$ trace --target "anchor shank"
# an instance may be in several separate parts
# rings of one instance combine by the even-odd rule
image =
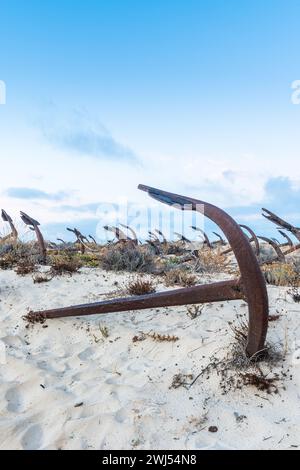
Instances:
[[[45,310],[31,313],[31,317],[41,315],[45,318],[53,318],[99,314],[154,308],[169,306],[175,306],[200,303],[215,302],[230,300],[235,300],[245,298],[239,284],[239,280],[230,280],[204,285],[200,285],[187,288],[183,288],[157,293],[127,298],[122,298],[93,303],[91,304],[85,304],[49,310]]]

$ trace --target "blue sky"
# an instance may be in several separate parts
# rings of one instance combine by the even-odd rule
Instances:
[[[153,203],[135,188],[141,183],[207,200],[226,209],[242,223],[247,222],[261,233],[274,234],[273,227],[260,216],[260,208],[267,205],[300,226],[300,189],[299,144],[300,106],[292,103],[292,82],[300,79],[299,30],[300,1],[296,0],[152,0],[148,2],[133,0],[51,0],[0,0],[0,79],[6,83],[6,104],[0,106],[1,205],[16,218],[20,209],[40,220],[48,236],[54,238],[56,234],[67,237],[63,226],[75,224],[94,235],[99,224],[99,205],[110,203],[123,205],[128,201],[142,206]]]

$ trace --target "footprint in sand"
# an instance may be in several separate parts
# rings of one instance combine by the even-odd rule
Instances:
[[[118,424],[119,423],[123,423],[127,418],[127,412],[124,408],[120,408],[114,415],[114,417]]]
[[[23,436],[21,440],[21,443],[24,450],[35,450],[39,449],[42,445],[43,437],[43,433],[42,429],[39,425],[35,424],[28,428],[28,429]]]
[[[83,351],[78,354],[78,357],[82,360],[89,360],[96,359],[99,355],[99,351],[94,347],[88,347]]]
[[[16,413],[21,412],[24,410],[24,405],[22,397],[20,393],[19,392],[17,387],[13,387],[6,392],[5,397],[5,398],[7,402],[7,410],[10,412]]]

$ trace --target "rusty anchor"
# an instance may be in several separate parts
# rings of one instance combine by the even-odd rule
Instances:
[[[125,233],[119,228],[114,226],[108,226],[106,225],[102,228],[104,228],[104,230],[112,232],[114,234],[118,241],[119,242],[134,241],[129,237],[127,237]]]
[[[204,245],[205,243],[207,247],[211,249],[212,247],[212,245],[207,235],[204,231],[204,230],[200,228],[195,226],[191,226],[192,229],[196,231],[199,231],[202,235],[204,239]]]
[[[212,233],[219,239],[216,241],[212,243],[215,245],[219,245],[217,244],[224,246],[226,245],[226,241],[224,239],[219,233],[215,232]]]
[[[211,204],[187,197],[171,193],[140,184],[139,188],[155,199],[169,205],[175,205],[183,210],[188,206],[188,210],[197,210],[200,204],[204,209],[204,214],[219,226],[225,235],[235,254],[241,273],[240,279],[217,282],[210,284],[178,289],[169,291],[127,298],[122,298],[99,302],[41,311],[31,312],[29,317],[33,320],[42,318],[46,319],[73,316],[99,314],[153,308],[230,300],[243,299],[247,301],[249,314],[249,325],[246,352],[249,357],[259,354],[264,348],[268,325],[268,297],[264,278],[255,255],[247,238],[239,226],[226,212]]]
[[[137,236],[137,235],[134,229],[128,225],[120,223],[120,227],[121,226],[126,229],[131,233],[133,238],[131,240],[130,237],[127,237],[128,239],[133,241],[137,246],[139,242]]]
[[[1,216],[4,222],[8,222],[9,225],[11,230],[11,233],[1,239],[2,241],[2,242],[7,240],[11,238],[15,241],[19,240],[18,239],[18,232],[13,223],[12,219],[7,212],[3,209],[1,211]]]
[[[149,236],[152,241],[157,243],[160,244],[161,242],[158,236],[159,235],[157,235],[152,231],[148,231]]]
[[[88,241],[85,236],[83,236],[81,232],[78,229],[74,228],[73,229],[68,227],[67,226],[66,230],[75,234],[76,239],[75,243],[78,243],[80,248],[80,251],[83,255],[85,252],[86,246],[84,242],[84,240],[86,240]]]
[[[257,237],[253,229],[252,229],[248,226],[244,224],[240,224],[240,227],[247,231],[251,236],[249,242],[250,240],[250,243],[254,242],[255,248],[256,257],[257,256],[259,256],[260,252],[260,245]]]
[[[262,209],[263,213],[263,217],[264,217],[281,228],[283,228],[292,233],[298,240],[300,243],[300,228],[298,228],[292,225],[278,216],[274,213],[264,208]]]
[[[263,241],[268,244],[273,248],[276,253],[276,258],[273,259],[269,261],[262,263],[263,264],[269,264],[275,261],[283,262],[284,264],[285,260],[285,255],[281,250],[280,245],[277,243],[272,239],[262,236],[258,236],[257,238]]]
[[[251,236],[249,239],[250,244],[251,243],[254,242],[255,246],[255,252],[256,256],[259,256],[260,252],[260,245],[257,237],[255,233],[251,228],[246,225],[242,224],[240,224],[240,227],[247,231]],[[225,255],[230,253],[234,250],[230,247],[221,253],[223,255]]]
[[[295,252],[296,251],[300,249],[300,243],[298,244],[297,244],[293,246],[286,251],[284,253],[285,256]]]
[[[281,230],[278,228],[279,233],[286,239],[286,242],[281,244],[280,247],[287,247],[287,246],[291,248],[292,246],[293,248],[293,242],[291,238],[282,230]]]
[[[166,244],[167,242],[167,240],[165,236],[161,230],[157,229],[155,229],[155,231],[162,239],[162,243]]]
[[[181,241],[187,243],[191,243],[191,240],[184,236],[184,235],[177,232],[174,232],[174,236],[175,234],[178,238],[180,242]]]
[[[92,241],[95,245],[97,245],[97,241],[96,240],[92,235],[88,235],[88,236]]]
[[[21,218],[24,223],[29,226],[29,228],[35,232],[40,249],[40,251],[43,261],[47,260],[46,259],[46,252],[47,254],[46,245],[43,236],[39,228],[40,223],[25,213],[21,211],[20,212]]]

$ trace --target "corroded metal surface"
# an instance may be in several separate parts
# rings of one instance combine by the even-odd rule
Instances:
[[[6,222],[9,224],[11,231],[11,233],[6,236],[2,238],[2,241],[6,240],[4,239],[9,239],[11,236],[16,242],[18,238],[18,234],[17,230],[14,225],[12,219],[7,212],[3,209],[1,211],[1,216],[4,222]]]
[[[277,260],[281,262],[285,262],[285,256],[281,250],[280,246],[273,240],[266,237],[260,236],[257,238],[265,242],[271,246],[275,251],[277,255],[276,261]]]
[[[46,247],[44,239],[42,234],[39,228],[40,223],[25,213],[21,211],[20,212],[21,218],[23,222],[27,225],[33,230],[34,230],[36,235],[37,239],[40,249],[41,254],[44,261],[46,258]]]
[[[300,244],[297,244],[295,245],[287,250],[288,251],[284,252],[284,256],[288,255],[297,251],[300,249]]]
[[[294,226],[289,223],[278,216],[274,213],[264,208],[262,209],[263,213],[263,216],[273,223],[280,226],[280,227],[285,229],[292,233],[300,242],[300,228]]]
[[[239,280],[230,280],[210,284],[177,289],[163,292],[132,297],[128,297],[98,302],[91,304],[84,304],[49,310],[35,312],[31,315],[41,316],[46,319],[73,316],[77,316],[109,313],[160,307],[165,306],[174,306],[201,303],[243,299],[244,295]]]
[[[247,238],[237,223],[225,212],[213,205],[194,199],[170,193],[146,186],[140,184],[139,189],[148,192],[150,196],[164,203],[171,205],[176,204],[177,208],[192,210],[197,210],[198,206],[204,207],[204,214],[218,225],[224,233],[233,249],[241,272],[241,279],[226,281],[180,289],[130,298],[124,298],[107,301],[31,313],[32,318],[56,318],[66,316],[74,316],[96,314],[170,306],[241,299],[245,299],[248,303],[249,315],[249,324],[248,339],[246,351],[249,356],[253,356],[263,350],[268,326],[268,298],[264,279],[255,255]]]
[[[250,242],[254,242],[255,246],[255,252],[258,257],[260,253],[260,247],[258,239],[254,231],[248,226],[244,224],[240,224],[240,227],[247,231],[251,236]]]
[[[255,252],[256,256],[259,256],[260,252],[260,247],[258,239],[255,233],[251,228],[246,225],[242,224],[240,224],[240,227],[247,231],[251,236],[252,237],[248,239],[250,243],[254,242],[255,246]],[[220,254],[225,255],[230,253],[234,250],[230,247],[222,252],[222,253]]]
[[[234,252],[240,269],[243,291],[247,299],[249,311],[249,326],[247,352],[250,356],[263,349],[265,341],[268,325],[268,298],[265,281],[256,257],[246,236],[236,222],[225,212],[217,207],[203,201],[171,193],[146,186],[140,184],[139,189],[146,191],[153,198],[169,205],[177,205],[173,207],[189,208],[196,210],[201,207],[201,212],[206,216],[218,225],[225,235]]]

